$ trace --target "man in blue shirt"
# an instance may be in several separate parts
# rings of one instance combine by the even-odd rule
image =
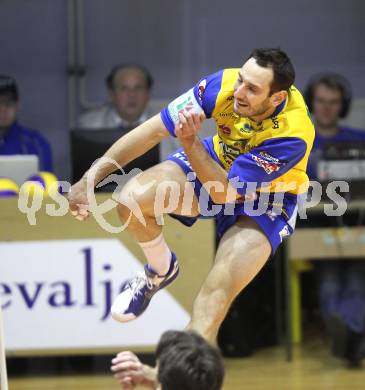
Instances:
[[[30,154],[37,155],[39,159],[39,170],[53,172],[52,155],[51,148],[49,143],[45,137],[36,131],[24,127],[17,122],[17,115],[19,107],[19,95],[16,81],[12,77],[0,75],[0,155]]]
[[[319,278],[319,297],[321,314],[327,325],[332,344],[332,350],[335,355],[345,358],[353,366],[359,365],[365,351],[365,261],[346,259],[342,261],[316,261],[315,265]],[[336,74],[323,74],[314,78],[312,83],[308,87],[305,93],[305,98],[309,109],[312,113],[315,126],[316,135],[309,161],[308,170],[308,175],[311,180],[318,180],[317,164],[321,156],[321,152],[326,144],[330,143],[353,142],[365,141],[365,131],[344,127],[339,124],[340,118],[345,118],[349,111],[351,100],[351,89],[346,79]]]

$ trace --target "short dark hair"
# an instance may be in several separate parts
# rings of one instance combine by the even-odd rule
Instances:
[[[293,65],[287,54],[279,48],[255,48],[251,53],[247,59],[254,58],[259,66],[267,68],[269,67],[273,69],[273,80],[271,84],[270,94],[283,90],[288,91],[293,84],[295,80],[295,70]]]
[[[341,95],[342,101],[342,108],[340,114],[339,113],[340,118],[344,118],[347,116],[351,106],[352,97],[352,93],[351,86],[348,80],[343,76],[338,73],[322,73],[312,76],[305,90],[303,95],[309,110],[311,113],[313,110],[313,101],[316,89],[320,85],[325,85],[327,88],[339,91]]]
[[[130,63],[127,63],[123,64],[118,64],[114,66],[113,67],[110,71],[105,80],[107,88],[111,90],[114,88],[114,79],[117,72],[124,69],[137,69],[141,71],[144,75],[146,83],[147,89],[151,90],[153,83],[153,79],[151,73],[143,66],[138,64]]]
[[[158,361],[158,380],[162,387],[162,390],[220,390],[222,386],[224,377],[224,369],[222,357],[218,349],[212,346],[202,337],[195,332],[167,331],[162,336],[157,347],[156,353],[156,357]]]
[[[0,96],[6,96],[12,100],[13,101],[18,101],[19,97],[18,88],[16,81],[13,77],[5,75],[0,75]]]

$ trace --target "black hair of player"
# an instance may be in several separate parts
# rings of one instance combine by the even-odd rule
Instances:
[[[224,377],[224,370],[223,361],[219,350],[211,345],[202,337],[195,332],[167,331],[162,336],[157,347],[156,354],[158,365],[158,380],[161,385],[162,390],[220,390],[222,386]]]
[[[283,90],[285,91],[289,91],[289,88],[294,84],[295,78],[295,70],[293,65],[290,59],[286,53],[279,48],[255,48],[251,53],[247,59],[254,58],[259,66],[267,68],[272,68],[273,72],[273,79],[270,90],[270,95]]]

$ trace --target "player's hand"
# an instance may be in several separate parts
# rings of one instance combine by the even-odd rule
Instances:
[[[135,354],[128,351],[118,353],[116,357],[112,361],[111,371],[114,373],[114,377],[119,383],[122,389],[126,390],[130,390],[134,389],[137,385],[143,386],[154,389],[157,384],[156,372],[153,368],[143,364],[141,362]]]
[[[89,203],[87,197],[87,184],[86,180],[82,178],[82,179],[73,185],[68,193],[67,197],[69,204],[69,208],[71,213],[77,220],[82,221],[88,217],[89,213]]]
[[[181,141],[188,140],[195,138],[201,129],[202,128],[202,124],[205,119],[204,112],[200,113],[196,113],[184,111],[179,113],[179,122],[175,128],[175,134],[177,138]]]

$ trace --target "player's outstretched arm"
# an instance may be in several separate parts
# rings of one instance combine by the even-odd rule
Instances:
[[[147,388],[154,389],[158,388],[157,375],[157,370],[149,366],[143,364],[134,353],[127,351],[118,353],[112,361],[111,371],[115,374],[113,375],[120,385],[123,390],[131,390],[138,386],[143,386]]]
[[[122,167],[148,151],[163,140],[162,139],[169,136],[169,134],[161,118],[160,114],[157,114],[133,130],[129,132],[114,143],[107,151],[104,156],[116,161]],[[115,170],[115,165],[111,166],[108,164],[99,164],[96,180],[98,183]]]
[[[131,161],[145,153],[159,143],[164,138],[170,136],[159,114],[158,114],[145,122],[116,141],[106,152],[103,157],[107,157],[102,159],[92,166],[93,174],[88,176],[89,169],[78,182],[72,186],[68,196],[70,211],[77,219],[82,220],[88,216],[88,210],[87,193],[88,187],[93,190],[96,185],[109,175],[116,170],[117,166],[115,163],[122,167]],[[89,179],[93,176],[93,180]]]

